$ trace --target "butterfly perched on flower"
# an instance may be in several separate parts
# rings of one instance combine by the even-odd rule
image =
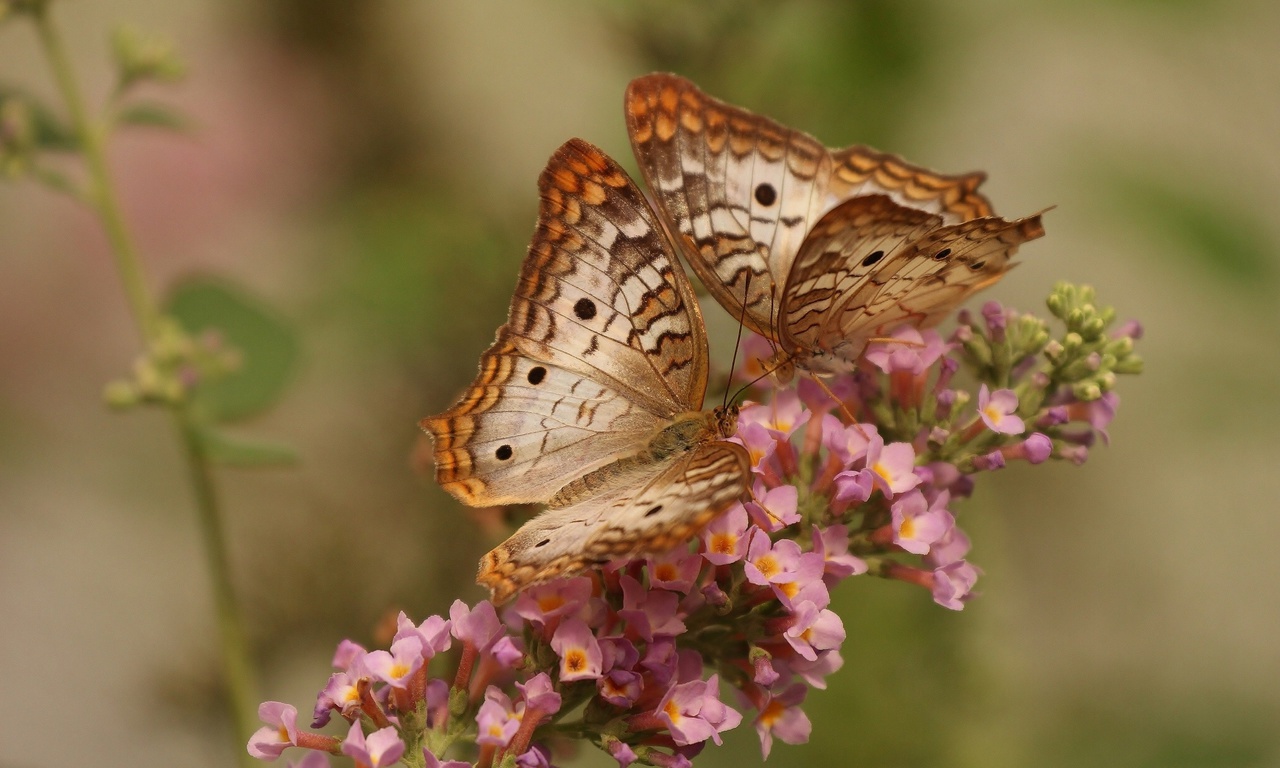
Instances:
[[[1009,269],[1017,246],[1044,235],[1039,214],[1009,221],[993,215],[990,202],[977,191],[986,174],[943,175],[860,145],[832,151],[808,135],[709,96],[687,80],[672,74],[652,74],[632,80],[624,97],[627,128],[635,155],[662,218],[692,268],[721,306],[775,345],[779,379],[790,379],[792,365],[820,374],[851,370],[870,340],[884,337],[903,323],[925,328],[937,323],[971,295],[999,280]]]

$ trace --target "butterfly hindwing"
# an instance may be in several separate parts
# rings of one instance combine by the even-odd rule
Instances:
[[[620,487],[603,496],[541,513],[482,559],[477,581],[490,588],[499,603],[519,589],[580,571],[587,567],[617,559],[665,552],[689,542],[705,525],[743,496],[744,479],[750,475],[751,460],[743,447],[735,443],[710,442],[688,452],[642,484]]]

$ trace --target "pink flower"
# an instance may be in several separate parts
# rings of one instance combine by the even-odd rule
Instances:
[[[561,658],[559,679],[564,682],[588,679],[598,679],[601,675],[602,655],[599,643],[585,622],[574,616],[561,621],[551,641],[551,647]]]
[[[727,565],[742,559],[745,554],[747,539],[747,511],[741,503],[736,504],[712,521],[702,533],[702,538],[705,550],[701,555],[714,565]]]
[[[902,372],[917,375],[925,373],[949,348],[936,331],[929,329],[922,332],[911,326],[905,325],[897,328],[890,334],[890,338],[900,339],[908,343],[877,342],[868,345],[865,354],[865,359],[887,374]]]
[[[855,471],[849,470],[837,474],[834,479],[834,483],[836,490],[834,500],[842,502],[862,503],[869,499],[875,485],[875,474],[867,468]]]
[[[953,525],[941,539],[933,544],[923,559],[924,563],[928,566],[935,569],[945,565],[960,561],[967,555],[971,547],[970,539],[959,527]]]
[[[765,532],[757,531],[751,539],[744,568],[746,577],[749,582],[759,585],[770,585],[776,583],[783,583],[795,580],[795,573],[800,562],[801,549],[794,540],[784,538],[774,543]]]
[[[390,652],[381,650],[370,652],[365,660],[365,666],[373,676],[398,689],[407,689],[411,678],[423,664],[422,642],[417,634],[412,634],[395,641],[392,645]]]
[[[1016,415],[1018,400],[1012,389],[1005,389],[989,392],[987,385],[982,383],[979,391],[978,408],[982,421],[993,431],[1004,434],[1022,434],[1025,430],[1025,425],[1022,419]]]
[[[498,637],[503,629],[492,603],[487,600],[480,601],[473,610],[460,600],[456,600],[450,608],[451,626],[451,634],[458,640],[469,643],[479,650],[486,650]]]
[[[772,740],[775,735],[784,742],[793,745],[806,743],[809,739],[812,727],[807,715],[799,707],[808,690],[804,685],[798,684],[789,687],[780,694],[772,697],[757,716],[755,726],[760,739],[763,758],[767,759],[771,750]]]
[[[817,652],[816,659],[811,660],[798,656],[782,661],[775,661],[775,665],[782,674],[796,674],[810,686],[817,689],[826,690],[826,677],[838,671],[843,665],[843,659],[837,650]]]
[[[730,441],[740,443],[747,451],[752,462],[752,471],[758,474],[766,472],[771,463],[777,449],[777,438],[761,424],[752,422],[744,425],[738,429],[737,433]]]
[[[268,701],[260,704],[258,711],[259,719],[266,724],[252,735],[247,748],[250,755],[256,758],[267,760],[276,760],[285,748],[296,745],[298,736],[296,724],[297,712],[296,707],[280,702]]]
[[[511,610],[516,615],[538,626],[544,625],[550,620],[556,617],[580,613],[588,604],[592,595],[592,580],[586,576],[567,579],[562,579],[534,586],[521,592],[517,598]]]
[[[746,503],[745,507],[752,520],[764,530],[775,532],[800,521],[800,516],[797,509],[798,499],[798,488],[793,485],[783,485],[766,490],[763,482],[757,481],[754,488],[752,501]]]
[[[687,629],[678,614],[679,596],[671,592],[655,590],[647,590],[634,578],[624,575],[619,579],[623,592],[623,608],[617,613],[643,640],[651,642],[656,635],[665,635],[674,636],[682,633]]]
[[[818,651],[837,649],[845,640],[846,634],[840,617],[831,611],[806,601],[802,603],[796,608],[791,626],[784,632],[784,638],[801,657],[810,661],[816,660]]]
[[[723,743],[719,733],[736,727],[741,721],[741,714],[719,701],[719,676],[713,674],[707,681],[697,680],[676,685],[668,690],[655,711],[668,728],[675,743],[682,746],[703,742],[709,739],[718,745]]]
[[[352,672],[358,677],[361,673],[353,668],[369,653],[362,646],[348,639],[344,639],[339,644],[335,652],[332,662],[334,668],[343,671]]]
[[[933,505],[929,505],[921,491],[913,490],[898,499],[891,507],[893,542],[906,551],[915,554],[926,554],[934,543],[940,541],[954,525],[954,518],[946,508],[950,495],[944,491],[935,498]]]
[[[448,650],[451,646],[452,639],[450,635],[451,623],[439,616],[434,615],[430,616],[419,625],[415,625],[402,610],[399,614],[397,621],[397,631],[393,639],[395,641],[411,635],[417,636],[421,640],[423,658],[428,660],[438,653]]]
[[[396,763],[404,753],[405,745],[399,737],[395,728],[390,726],[378,730],[366,737],[358,720],[352,724],[342,745],[342,753],[351,757],[359,764],[373,768],[382,768]]]
[[[478,729],[476,744],[506,747],[519,728],[520,718],[513,707],[509,697],[498,688],[491,685],[486,691],[484,701],[481,705],[476,717]]]
[[[667,554],[649,557],[647,563],[650,587],[661,588],[684,594],[691,590],[700,573],[702,565],[702,556],[682,548],[678,548]]]
[[[868,446],[866,460],[867,468],[872,471],[875,484],[887,496],[892,496],[915,488],[920,482],[920,478],[914,473],[915,451],[909,443],[896,442],[886,445],[880,436],[874,435]]]
[[[643,688],[641,675],[635,672],[621,669],[616,669],[597,680],[597,689],[601,698],[613,705],[623,708],[629,708],[638,700]]]
[[[779,441],[790,439],[795,432],[809,420],[811,414],[803,405],[796,390],[794,388],[777,391],[769,402],[764,404],[752,404],[741,409],[739,421],[739,425],[759,424],[767,430]]]
[[[557,713],[562,705],[561,695],[555,691],[549,676],[544,672],[540,672],[524,683],[516,682],[516,687],[520,690],[525,704],[526,712],[536,709],[545,716]]]
[[[814,527],[812,532],[813,552],[823,558],[825,574],[837,580],[853,575],[859,575],[867,572],[868,566],[862,559],[848,553],[849,539],[847,525],[834,525],[826,528]]]
[[[859,424],[847,426],[833,415],[825,414],[822,420],[822,435],[823,445],[840,460],[843,467],[849,467],[852,463],[865,456],[871,441],[878,438],[878,428],[871,424]]]
[[[936,603],[948,609],[957,610],[963,609],[963,605],[972,595],[971,591],[979,575],[978,569],[964,561],[958,561],[936,568],[933,572],[933,583],[932,596]]]

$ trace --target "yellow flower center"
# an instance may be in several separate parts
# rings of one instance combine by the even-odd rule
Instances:
[[[904,518],[899,530],[899,537],[905,539],[911,539],[915,537],[914,526],[914,522],[912,518]]]
[[[661,581],[672,581],[678,576],[678,572],[675,566],[669,563],[662,563],[657,566],[654,574],[655,578]]]
[[[756,568],[767,578],[779,572],[780,568],[775,558],[772,554],[768,554],[761,557],[755,561]]]
[[[282,742],[290,742],[290,740],[287,728],[283,725],[278,727],[278,736]]]
[[[390,671],[393,677],[397,678],[401,678],[408,674],[409,670],[409,666],[401,662],[393,664]]]
[[[723,533],[713,535],[711,542],[711,550],[716,553],[723,554],[731,554],[736,550],[737,542],[737,538],[734,534]]]
[[[799,591],[799,584],[793,581],[777,585],[778,588],[789,598],[794,598]]]
[[[759,717],[759,722],[763,724],[766,728],[772,728],[775,722],[779,719],[785,708],[778,700],[772,700],[761,713]]]
[[[872,467],[872,471],[887,482],[891,482],[891,471],[880,462],[876,462]]]
[[[537,603],[539,608],[543,613],[547,613],[562,607],[565,603],[564,598],[558,593],[551,593],[542,595],[538,598]]]
[[[992,423],[998,423],[1003,418],[1004,414],[993,405],[989,405],[987,408],[983,409],[983,413]]]
[[[572,649],[565,654],[564,659],[564,668],[566,672],[575,673],[584,670],[587,666],[587,657],[585,652],[581,649]]]
[[[680,723],[681,715],[674,700],[670,700],[664,708],[664,711],[671,720],[673,724]]]

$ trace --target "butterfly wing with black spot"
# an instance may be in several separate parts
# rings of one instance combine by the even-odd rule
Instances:
[[[884,194],[858,196],[834,208],[815,225],[796,260],[786,289],[782,317],[785,344],[817,356],[832,355],[837,359],[829,370],[850,369],[872,337],[885,336],[904,323],[926,328],[942,319],[973,293],[999,280],[1011,267],[1010,259],[1020,244],[1043,235],[1039,214],[1010,222],[991,216],[943,226],[943,216],[903,206]]]
[[[565,484],[624,455],[636,452],[677,413],[700,409],[707,380],[707,342],[703,322],[690,285],[646,201],[625,173],[596,147],[575,138],[555,152],[539,181],[541,202],[539,218],[505,325],[481,358],[479,376],[457,404],[444,413],[421,421],[434,438],[438,482],[461,501],[478,506],[548,501]]]

